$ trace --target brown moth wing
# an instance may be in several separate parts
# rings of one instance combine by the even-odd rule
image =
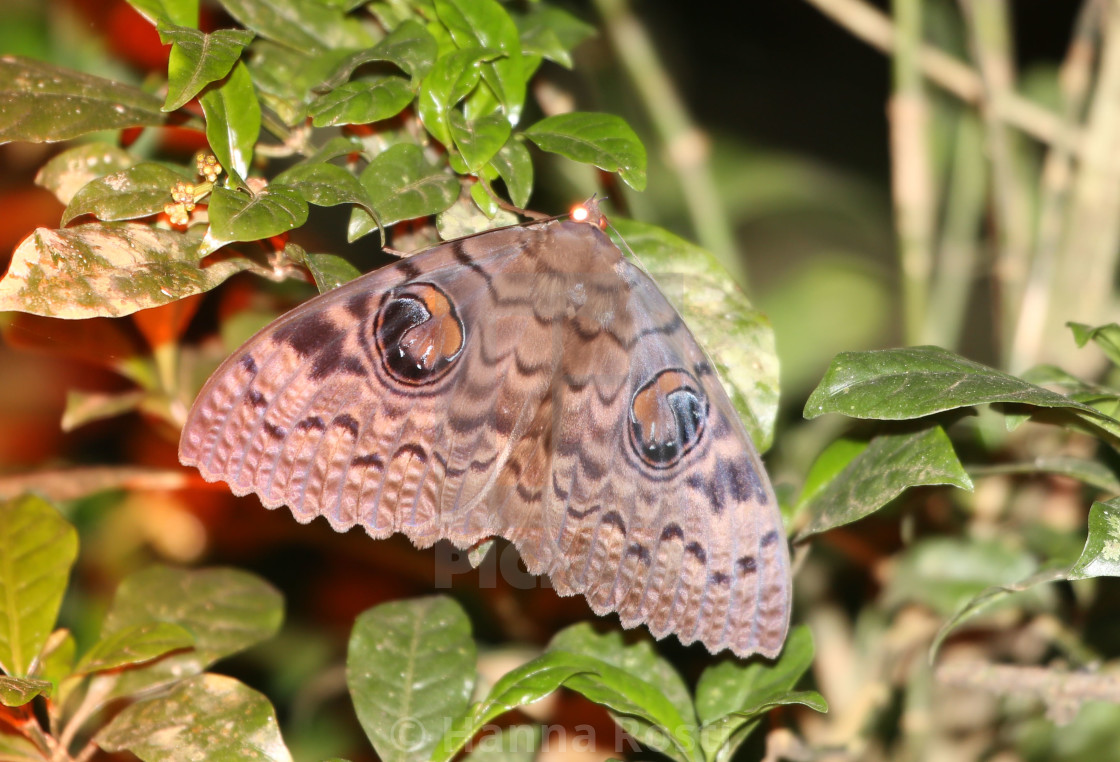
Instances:
[[[625,627],[646,622],[657,637],[674,631],[685,644],[698,639],[711,649],[777,655],[789,623],[789,572],[787,550],[773,494],[749,438],[691,334],[660,292],[594,225],[554,221],[496,231],[444,244],[310,300],[263,330],[227,360],[201,391],[183,432],[179,457],[211,480],[224,479],[238,495],[256,491],[268,508],[287,503],[300,522],[321,514],[339,531],[359,523],[377,539],[401,531],[422,547],[444,537],[463,548],[495,534],[512,540],[532,573],[549,573],[559,594],[585,593],[596,613],[617,610]]]

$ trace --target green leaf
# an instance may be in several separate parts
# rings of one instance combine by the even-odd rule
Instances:
[[[618,172],[624,181],[636,190],[644,190],[646,183],[646,154],[644,146],[629,125],[622,118],[609,114],[573,112],[545,118],[525,130],[524,134],[542,150],[559,154],[575,161],[593,165],[609,172]]]
[[[1107,501],[1094,503],[1090,510],[1088,522],[1088,535],[1084,549],[1078,559],[1070,570],[1068,579],[1083,579],[1102,576],[1120,576],[1120,497]]]
[[[35,672],[35,677],[47,680],[57,687],[61,681],[72,673],[76,649],[76,644],[72,635],[68,630],[60,629],[52,633],[41,653],[39,665]]]
[[[766,452],[772,440],[779,395],[778,362],[773,330],[767,318],[755,309],[727,272],[710,253],[658,227],[623,219],[612,219],[612,224],[620,237],[654,278],[662,292],[680,313],[711,359],[725,389],[759,451]]]
[[[1077,345],[1082,348],[1090,341],[1095,342],[1102,350],[1114,366],[1120,366],[1120,325],[1115,323],[1094,327],[1079,323],[1071,322],[1066,324],[1072,329]]]
[[[826,447],[812,464],[807,475],[798,500],[799,507],[805,505],[830,483],[859,455],[868,447],[869,442],[860,440],[842,438],[834,441]]]
[[[438,50],[435,40],[429,31],[420,23],[410,19],[400,25],[373,47],[353,54],[341,62],[331,75],[322,83],[325,88],[333,89],[346,82],[357,68],[367,63],[378,61],[388,61],[407,73],[415,83],[422,79],[430,70],[437,56]]]
[[[12,677],[5,675],[0,675],[0,702],[3,706],[14,707],[22,706],[28,703],[38,696],[50,696],[53,687],[49,681],[27,678]]]
[[[596,32],[596,28],[580,20],[562,9],[541,3],[529,4],[527,13],[514,15],[514,19],[519,29],[523,54],[541,56],[569,69],[573,66],[571,52],[582,42]]]
[[[347,681],[358,718],[382,762],[410,762],[429,756],[446,728],[446,718],[459,715],[466,709],[474,686],[476,653],[469,622],[457,603],[445,597],[428,597],[379,605],[359,615],[352,632],[347,659]]]
[[[819,711],[826,711],[826,707],[819,707],[809,700],[812,696],[792,691],[794,687],[811,665],[814,654],[812,635],[807,627],[799,626],[792,629],[778,659],[773,662],[749,662],[726,660],[709,667],[701,675],[696,687],[696,710],[702,724],[701,743],[707,760],[728,759],[756,726],[756,719],[763,712],[775,706],[793,703],[806,703]]]
[[[477,172],[490,161],[505,144],[510,136],[511,128],[504,115],[496,113],[474,120],[468,120],[457,110],[451,110],[448,116],[448,124],[452,138],[461,154],[467,170],[472,173]]]
[[[946,537],[938,537],[919,541],[906,550],[889,582],[884,598],[886,607],[894,607],[910,602],[923,603],[944,617],[952,616],[963,604],[993,586],[1008,586],[1028,577],[1036,571],[1037,563],[1029,553],[998,540],[981,541]]]
[[[0,282],[0,311],[14,310],[52,317],[74,319],[103,316],[116,317],[177,300],[213,288],[234,273],[258,267],[249,260],[235,256],[200,269],[198,248],[202,232],[198,227],[184,234],[136,223],[92,223],[61,230],[37,229],[22,242],[13,254],[7,275]]]
[[[943,429],[939,425],[921,431],[878,436],[807,503],[808,523],[797,534],[794,542],[799,542],[812,535],[854,522],[880,509],[910,487],[947,484],[971,491],[973,486]]]
[[[217,186],[213,189],[209,207],[210,228],[199,252],[205,255],[231,242],[240,241],[255,241],[288,232],[303,225],[307,219],[309,211],[307,203],[299,192],[292,188],[277,184],[272,184],[255,194],[239,191],[233,191]]]
[[[689,691],[680,676],[670,664],[658,656],[651,643],[645,639],[628,645],[620,632],[597,633],[589,624],[584,623],[567,628],[556,635],[548,646],[550,652],[566,652],[592,658],[605,664],[608,668],[573,678],[565,683],[574,690],[589,687],[601,697],[609,697],[607,704],[615,721],[627,732],[643,744],[682,762],[696,758],[697,721]],[[590,694],[584,693],[589,698],[601,703]]]
[[[476,735],[490,725],[493,720],[511,710],[534,702],[553,692],[574,675],[585,671],[590,667],[586,661],[572,659],[570,654],[562,652],[549,652],[514,669],[499,678],[487,696],[453,721],[429,756],[430,762],[450,762],[467,742],[472,742]]]
[[[343,204],[354,204],[373,212],[368,192],[356,176],[339,166],[326,163],[303,163],[295,166],[283,172],[273,180],[273,184],[293,189],[299,193],[307,202],[319,206],[333,206]]]
[[[290,762],[291,756],[280,735],[275,711],[266,697],[231,677],[214,674],[205,674],[186,679],[165,695],[129,705],[95,736],[95,743],[108,752],[130,751],[145,762],[195,762],[199,760],[273,760],[277,762]]]
[[[326,253],[307,253],[306,258],[306,264],[312,275],[320,293],[324,293],[348,282],[361,275],[360,271],[349,262],[340,256]]]
[[[1068,579],[1066,568],[1048,568],[1035,573],[1020,582],[998,585],[987,588],[969,600],[960,605],[955,613],[942,625],[931,644],[929,651],[929,660],[932,664],[941,645],[949,634],[965,622],[1015,594],[1027,591],[1047,583]]]
[[[76,531],[50,504],[38,497],[29,495],[0,503],[0,669],[13,678],[26,676],[46,643],[56,620],[71,568],[77,554],[78,540]]]
[[[9,732],[0,732],[0,757],[7,762],[42,762],[45,752],[24,736]]]
[[[88,183],[98,178],[132,166],[136,163],[136,159],[126,151],[115,146],[103,143],[87,143],[66,150],[50,159],[40,169],[35,179],[36,184],[50,191],[64,204],[69,204],[77,192]]]
[[[51,142],[78,137],[91,132],[122,129],[127,127],[163,125],[167,118],[159,98],[129,85],[18,56],[0,56],[0,143],[15,141],[34,142]]]
[[[257,39],[250,47],[250,57],[253,64],[250,68],[250,73],[263,103],[276,112],[286,125],[296,125],[306,118],[310,103],[319,97],[318,90],[330,73],[348,53],[344,51],[331,51],[314,55],[305,55],[275,43]]]
[[[188,27],[196,27],[198,20],[198,0],[128,0],[129,4],[154,24],[177,25]]]
[[[349,49],[354,50],[370,47],[374,41],[356,18],[349,18],[342,10],[329,8],[315,0],[220,0],[222,6],[242,25],[266,38],[304,53],[313,54],[329,50]]]
[[[969,472],[974,477],[1002,474],[1019,474],[1029,476],[1045,473],[1059,474],[1082,482],[1104,492],[1115,494],[1120,493],[1120,481],[1114,471],[1102,462],[1073,457],[1057,456],[1040,456],[1028,462],[999,464],[982,466],[969,466]]]
[[[107,419],[138,410],[149,397],[149,392],[140,388],[118,393],[88,392],[75,389],[67,389],[66,402],[60,424],[62,430],[68,432],[95,421]]]
[[[240,179],[247,177],[256,142],[259,136],[262,116],[259,103],[247,67],[238,60],[228,76],[220,85],[208,89],[200,98],[206,121],[206,136],[211,149],[227,172],[234,173]]]
[[[438,214],[437,227],[441,239],[448,240],[467,236],[486,230],[520,224],[520,218],[510,212],[497,209],[493,217],[487,217],[474,202],[465,198],[460,198],[446,210]],[[473,184],[472,190],[480,185]]]
[[[526,94],[526,81],[519,34],[515,23],[503,7],[495,0],[435,0],[435,8],[439,18],[459,48],[490,48],[501,52],[503,56],[482,66],[482,75],[504,108],[509,124],[516,125],[519,121]]]
[[[240,57],[243,49],[252,41],[254,35],[251,31],[235,29],[221,29],[208,34],[192,28],[181,26],[166,26],[159,29],[160,40],[165,44],[173,44],[168,63],[168,92],[163,105],[163,111],[172,111],[184,105],[198,94],[205,86],[226,76]]]
[[[125,627],[104,636],[84,655],[75,668],[74,672],[84,674],[142,663],[162,656],[172,651],[192,647],[194,643],[194,636],[182,626],[167,622],[150,622]]]
[[[417,109],[422,122],[429,133],[447,148],[454,147],[449,124],[449,111],[478,85],[481,75],[481,63],[496,56],[496,51],[485,48],[467,48],[450,53],[437,59],[432,69],[422,81],[417,101]]]
[[[105,692],[106,701],[200,673],[217,660],[249,648],[274,635],[281,624],[283,603],[278,592],[258,577],[236,569],[216,568],[191,571],[162,566],[153,566],[126,578],[119,588],[103,624],[102,639],[127,629],[156,622],[165,622],[182,627],[194,636],[194,647],[118,673],[102,673],[93,678],[90,691]]]
[[[150,162],[142,162],[133,166],[93,180],[84,186],[74,195],[63,214],[62,223],[63,227],[79,216],[90,214],[104,221],[115,221],[141,218],[161,212],[167,204],[172,203],[171,190],[175,182],[191,180],[185,173],[179,173],[163,165]]]
[[[459,195],[459,185],[456,178],[426,161],[420,147],[409,142],[392,146],[379,155],[363,170],[360,179],[369,194],[371,203],[379,215],[381,225],[388,226],[402,220],[418,218],[441,212],[451,206]],[[353,209],[347,236],[352,241],[375,230],[378,225],[368,213],[360,209]]]
[[[206,667],[218,659],[246,649],[272,636],[280,626],[283,603],[280,594],[268,583],[256,576],[236,569],[219,567],[197,570],[187,570],[156,565],[131,575],[120,585],[103,625],[103,636],[137,625],[146,625],[152,622],[165,622],[181,626],[195,636],[193,652]]]
[[[528,150],[520,140],[511,140],[506,143],[493,158],[490,164],[505,184],[511,201],[516,206],[523,208],[528,202],[533,188],[533,167],[531,157]]]
[[[533,762],[537,757],[542,738],[542,728],[538,725],[517,725],[501,728],[490,725],[485,728],[480,736],[470,740],[471,753],[464,758],[470,762]]]
[[[991,403],[1012,403],[1070,410],[1086,423],[1116,436],[1120,436],[1120,423],[1093,408],[1010,375],[964,358],[938,347],[926,346],[855,353],[840,353],[833,361],[821,382],[806,402],[804,416],[811,419],[832,412],[858,418],[901,420],[916,418],[958,408]]]
[[[413,94],[409,80],[396,76],[384,76],[375,78],[347,83],[318,98],[310,106],[309,112],[316,127],[372,123],[397,115],[413,100]]]

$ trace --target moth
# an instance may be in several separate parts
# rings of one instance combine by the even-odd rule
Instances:
[[[224,480],[238,496],[254,491],[269,509],[286,504],[300,523],[322,515],[339,532],[360,524],[373,539],[401,532],[422,548],[445,538],[462,549],[498,535],[514,544],[530,574],[547,574],[559,595],[583,594],[596,613],[617,612],[624,628],[644,623],[656,638],[673,633],[685,644],[700,641],[710,650],[776,657],[787,634],[790,605],[789,555],[776,500],[759,456],[703,350],[650,277],[624,256],[603,231],[605,221],[593,203],[577,218],[555,219],[498,229],[438,245],[309,300],[261,330],[223,363],[200,391],[181,435],[179,458],[209,481]]]

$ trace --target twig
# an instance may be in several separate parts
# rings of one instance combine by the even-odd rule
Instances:
[[[746,286],[743,265],[737,256],[734,239],[710,169],[707,139],[692,122],[670,78],[645,30],[631,11],[628,0],[595,0],[595,4],[604,21],[604,26],[618,58],[634,83],[662,145],[666,162],[678,178],[693,225],[701,245],[713,253],[728,270],[739,277],[741,285]]]
[[[895,30],[890,18],[862,0],[805,0],[860,39],[885,52],[891,52],[896,45]],[[1053,144],[1066,140],[1072,151],[1076,149],[1077,134],[1070,135],[1063,128],[1061,119],[1045,108],[1030,100],[1009,92],[990,105],[999,119],[1044,143]],[[919,64],[924,75],[933,83],[967,103],[977,106],[984,95],[984,88],[979,74],[966,64],[932,45],[924,44],[919,53]]]

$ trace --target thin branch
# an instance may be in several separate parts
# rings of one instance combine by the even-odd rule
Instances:
[[[861,0],[805,0],[858,38],[886,53],[891,53],[896,45],[896,32],[890,17]],[[1061,118],[1033,101],[1010,92],[1002,95],[990,106],[998,118],[1041,142],[1048,144],[1064,143],[1072,150],[1076,150],[1078,135],[1068,133]],[[984,88],[979,74],[965,63],[930,44],[924,44],[920,50],[919,63],[922,71],[929,81],[970,105],[978,105],[984,97]]]

